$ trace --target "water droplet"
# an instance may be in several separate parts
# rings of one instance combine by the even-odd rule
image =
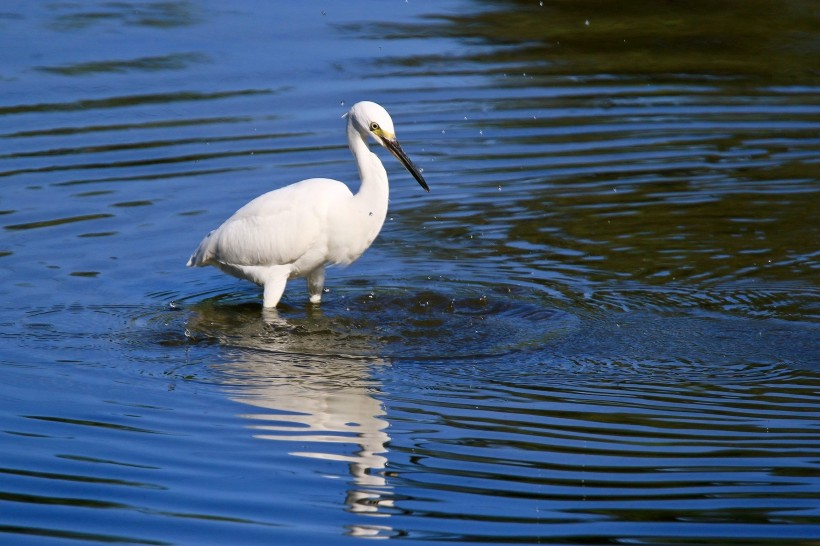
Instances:
[[[584,24],[586,25],[584,26],[589,26],[590,24],[589,20],[587,19]]]

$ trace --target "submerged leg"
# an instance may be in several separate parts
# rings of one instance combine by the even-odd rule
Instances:
[[[320,303],[324,284],[325,276],[324,266],[320,266],[307,275],[306,279],[308,287],[308,291],[311,303]]]

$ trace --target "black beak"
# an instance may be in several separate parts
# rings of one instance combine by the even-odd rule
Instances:
[[[429,192],[429,188],[419,171],[407,156],[396,139],[381,138],[382,143],[401,163],[413,176],[425,191]]]

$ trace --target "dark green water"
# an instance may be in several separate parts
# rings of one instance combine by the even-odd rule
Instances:
[[[0,542],[11,544],[348,544],[375,537],[420,543],[577,544],[814,544],[820,536],[820,100],[820,11],[814,2],[362,1],[330,4],[248,2],[10,2],[0,6],[0,446]],[[184,263],[202,236],[256,194],[305,178],[326,175],[356,185],[356,167],[345,145],[343,113],[357,100],[376,100],[390,110],[404,148],[422,169],[432,191],[426,195],[389,155],[381,153],[392,181],[389,219],[373,247],[350,268],[330,270],[322,307],[309,307],[302,282],[291,282],[278,315],[262,314],[259,290],[212,270],[186,270]]]

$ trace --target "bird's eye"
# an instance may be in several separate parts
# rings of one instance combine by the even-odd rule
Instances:
[[[369,125],[371,131],[375,131],[379,129],[379,125],[376,121],[370,123],[370,127]]]

